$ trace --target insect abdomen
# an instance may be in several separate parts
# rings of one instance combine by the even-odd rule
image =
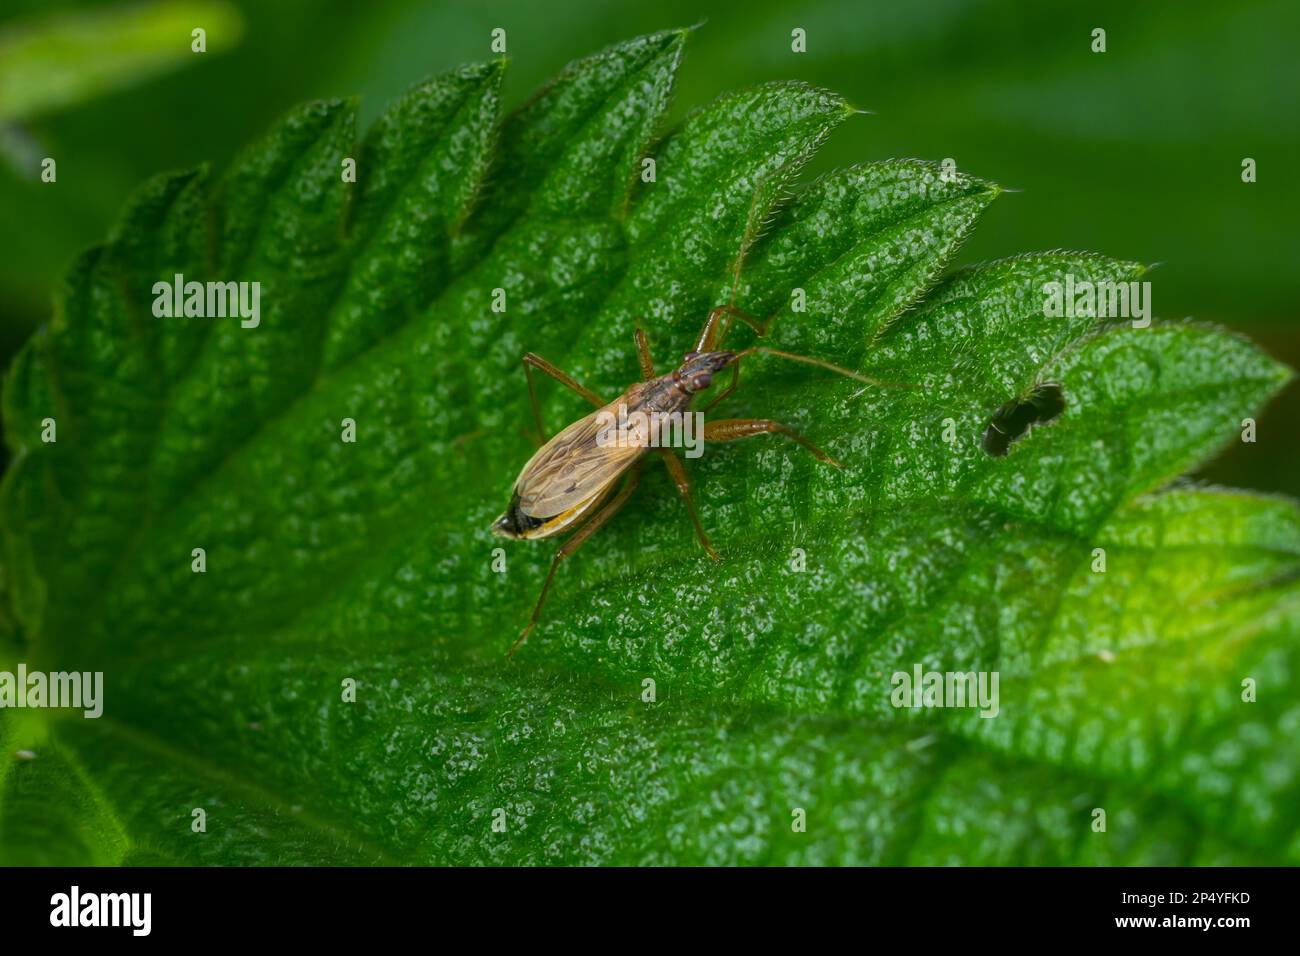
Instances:
[[[517,491],[512,496],[511,500],[505,512],[493,526],[493,530],[497,533],[511,537],[523,537],[545,524],[545,519],[534,517],[523,512],[520,507],[520,496]]]
[[[606,498],[612,486],[612,482],[590,496],[558,514],[547,517],[533,516],[524,511],[521,505],[521,497],[516,489],[506,512],[492,526],[493,532],[502,536],[521,539],[536,539],[545,538],[558,534],[570,526],[591,508]]]

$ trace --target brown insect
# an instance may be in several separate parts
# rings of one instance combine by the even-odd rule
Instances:
[[[690,482],[679,456],[671,448],[655,447],[653,429],[630,442],[599,441],[602,424],[622,410],[630,417],[633,412],[667,414],[687,412],[696,394],[710,387],[715,374],[729,366],[733,369],[731,381],[702,411],[706,412],[737,388],[741,360],[753,354],[766,354],[822,367],[868,384],[882,383],[824,361],[755,345],[737,352],[720,350],[732,317],[741,319],[762,336],[767,326],[729,304],[710,311],[694,349],[684,355],[680,366],[669,374],[656,376],[644,332],[639,327],[634,334],[643,381],[632,384],[617,399],[608,403],[540,356],[529,352],[523,358],[535,423],[544,443],[524,466],[515,482],[511,500],[504,514],[491,527],[496,535],[519,539],[549,538],[571,529],[575,532],[557,551],[530,620],[510,650],[512,656],[536,624],[559,563],[570,556],[626,503],[637,485],[646,454],[654,450],[661,455],[692,520],[699,541],[711,559],[719,559],[700,522],[692,500]],[[587,399],[597,409],[546,440],[532,372],[536,368]],[[771,433],[784,434],[803,446],[818,459],[839,468],[840,464],[790,427],[769,419],[724,419],[704,423],[703,441],[725,442]],[[616,494],[614,488],[625,473],[627,477]]]

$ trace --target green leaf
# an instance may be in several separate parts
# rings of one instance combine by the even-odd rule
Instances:
[[[239,9],[222,0],[184,0],[180,2],[134,5],[127,9],[66,12],[13,22],[0,29],[0,122],[24,120],[100,96],[114,89],[131,86],[194,60],[192,31],[199,26],[205,30],[204,52],[221,53],[235,46],[241,40],[244,23]]]
[[[6,379],[3,414],[14,461],[3,482],[2,664],[105,672],[104,717],[0,710],[6,750],[27,755],[5,768],[0,796],[0,858],[14,862],[353,863],[1297,863],[1300,751],[1293,676],[1300,671],[1300,513],[1292,502],[1183,483],[1291,374],[1245,341],[1209,327],[1046,315],[1043,286],[1052,281],[1146,281],[1142,266],[1072,252],[1024,256],[942,276],[998,187],[916,161],[874,162],[800,184],[801,166],[851,110],[834,94],[789,82],[724,96],[661,137],[660,124],[687,33],[643,37],[576,63],[511,118],[495,119],[501,66],[470,67],[415,88],[357,144],[351,103],[314,103],[294,112],[211,186],[204,171],[163,177],[143,187],[112,237],[73,265],[51,322],[20,354]],[[692,346],[707,310],[733,296],[747,311],[770,318],[774,346],[850,366],[888,385],[870,388],[811,367],[755,355],[718,416],[775,418],[796,427],[846,465],[832,470],[780,437],[717,446],[690,464],[699,509],[723,560],[707,561],[664,469],[650,467],[631,505],[560,570],[541,625],[514,660],[504,658],[539,593],[552,548],[525,542],[506,548],[507,574],[494,573],[491,525],[530,449],[521,353],[536,350],[610,398],[638,376],[631,331],[644,326],[661,372]],[[153,317],[151,287],[179,272],[189,278],[262,282],[261,321]],[[998,672],[998,712],[893,706],[894,673]],[[1043,381],[1060,383],[1067,409],[991,458],[979,443],[993,411]],[[544,418],[553,428],[585,411],[575,395],[544,387]],[[50,821],[33,791],[72,809]],[[342,419],[356,420],[356,443],[340,441]],[[346,157],[358,159],[355,185],[339,174]],[[40,440],[45,418],[57,420],[57,443]],[[192,549],[206,550],[206,572],[191,571]]]

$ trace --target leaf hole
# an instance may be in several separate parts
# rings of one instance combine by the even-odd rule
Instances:
[[[1055,419],[1064,411],[1066,404],[1062,388],[1058,383],[1049,382],[1036,385],[1024,395],[1008,401],[994,412],[984,433],[983,450],[992,457],[1005,457],[1013,443],[1021,438],[1032,426],[1045,424]]]

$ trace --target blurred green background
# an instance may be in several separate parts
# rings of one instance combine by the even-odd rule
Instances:
[[[638,4],[609,0],[460,0],[165,0],[158,2],[4,0],[0,13],[0,356],[5,362],[50,312],[52,292],[73,255],[103,237],[132,189],[154,173],[210,161],[219,169],[285,109],[312,97],[360,95],[366,121],[414,81],[464,62],[487,59],[492,28],[508,31],[507,106],[516,105],[570,60],[641,32],[705,21],[689,45],[676,96],[677,116],[730,88],[771,79],[797,78],[836,89],[872,115],[857,117],[836,131],[807,173],[887,157],[953,158],[963,170],[1020,190],[997,201],[962,253],[961,263],[1035,250],[1074,247],[1163,265],[1152,275],[1155,314],[1216,322],[1240,330],[1292,367],[1300,366],[1298,192],[1293,182],[1300,146],[1300,5],[1291,0],[1222,3],[1168,2],[1067,3],[994,0],[804,0],[800,3],[667,0]],[[1209,480],[1300,495],[1300,458],[1289,448],[1300,407],[1300,388],[1292,387],[1260,417],[1257,444],[1235,444],[1200,475]],[[190,29],[208,30],[208,53],[190,53]],[[57,184],[40,182],[40,160],[57,160]],[[1256,184],[1240,181],[1245,156],[1259,164]],[[791,29],[807,33],[807,53],[791,53]],[[1106,29],[1106,53],[1092,53],[1092,30]]]

